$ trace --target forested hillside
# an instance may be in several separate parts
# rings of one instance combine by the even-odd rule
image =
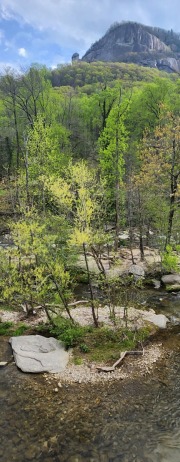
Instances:
[[[72,298],[74,278],[74,266],[80,252],[84,253],[85,259],[89,251],[93,255],[101,274],[105,278],[101,255],[104,248],[118,250],[120,243],[120,233],[127,229],[129,234],[129,247],[131,251],[138,235],[142,261],[144,257],[144,245],[151,245],[160,250],[164,264],[169,269],[177,267],[175,252],[180,244],[179,226],[180,214],[180,111],[180,82],[177,76],[167,76],[153,70],[120,64],[106,65],[99,63],[93,65],[83,63],[71,66],[65,66],[52,72],[34,66],[23,75],[10,71],[0,79],[0,145],[1,209],[2,215],[8,211],[6,225],[10,230],[15,245],[1,254],[1,291],[4,299],[17,299],[32,306],[39,303],[45,306],[45,300],[60,302],[68,312],[68,301]],[[94,323],[98,322],[93,310]]]
[[[178,75],[174,74],[170,75],[162,72],[157,69],[143,67],[136,64],[115,63],[97,62],[87,63],[79,60],[71,65],[61,65],[49,73],[49,78],[53,87],[66,86],[68,85],[74,87],[84,87],[85,92],[95,91],[94,84],[103,83],[107,83],[111,84],[119,78],[122,82],[124,87],[130,86],[131,87],[138,82],[150,82],[159,77],[164,77],[171,78],[173,81],[178,79]]]

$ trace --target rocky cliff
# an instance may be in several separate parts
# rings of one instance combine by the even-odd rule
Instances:
[[[93,44],[83,57],[81,61],[91,62],[98,61],[134,63],[144,66],[156,68],[170,72],[180,72],[180,34],[177,34],[172,31],[166,31],[162,29],[145,26],[137,23],[129,22],[125,22],[120,24],[118,23],[113,25],[100,40]]]

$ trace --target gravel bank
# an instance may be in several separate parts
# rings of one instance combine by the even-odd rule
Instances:
[[[45,378],[49,383],[53,383],[55,387],[55,391],[58,392],[58,389],[62,387],[63,384],[84,383],[104,383],[108,381],[121,380],[137,376],[144,376],[150,373],[154,365],[159,359],[163,357],[164,352],[161,343],[149,346],[145,350],[143,356],[136,357],[134,356],[129,356],[125,358],[123,363],[120,368],[115,369],[115,371],[106,373],[102,372],[98,372],[96,368],[98,364],[98,366],[103,366],[104,364],[89,363],[85,362],[81,365],[74,365],[71,360],[66,368],[63,372],[56,374],[50,375],[45,373]]]

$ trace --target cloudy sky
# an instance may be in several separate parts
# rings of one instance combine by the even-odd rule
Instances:
[[[111,24],[117,21],[128,20],[137,21],[149,25],[158,26],[167,29],[172,29],[177,32],[180,32],[179,14],[179,0],[0,0],[0,69],[9,66],[26,68],[31,63],[42,63],[52,68],[61,63],[70,62],[72,54],[78,50],[81,57],[92,43],[98,39],[104,34]]]

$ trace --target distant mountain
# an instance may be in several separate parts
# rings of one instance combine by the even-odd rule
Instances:
[[[167,31],[159,28],[146,26],[135,22],[124,22],[120,23],[115,23],[100,40],[94,43],[82,58],[82,61],[89,62],[99,61],[112,62],[117,62],[134,63],[143,66],[155,68],[169,72],[180,72],[180,34],[175,33],[172,31]],[[79,55],[75,53],[73,56],[73,60],[78,60]]]

